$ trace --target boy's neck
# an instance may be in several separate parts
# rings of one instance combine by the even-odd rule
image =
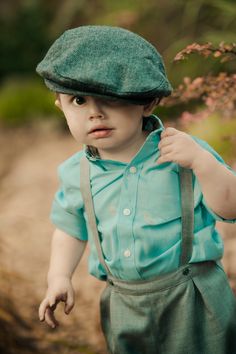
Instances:
[[[129,145],[124,146],[124,148],[122,149],[111,151],[113,150],[103,151],[105,150],[99,151],[98,149],[98,153],[101,159],[113,160],[126,163],[129,163],[141,148],[150,132],[145,130],[143,130],[139,140],[130,143],[130,147]]]

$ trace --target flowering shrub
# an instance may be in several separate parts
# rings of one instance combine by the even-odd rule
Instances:
[[[192,100],[196,100],[203,104],[200,111],[191,113],[189,112],[183,112],[180,118],[183,122],[192,121],[206,118],[215,111],[220,112],[221,115],[228,117],[236,117],[236,74],[222,72],[215,76],[208,74],[207,76],[199,77],[192,79],[186,76],[183,80],[183,83],[176,88],[171,96],[164,99],[162,104],[166,106],[174,106],[178,104],[186,103]],[[196,43],[189,45],[175,56],[174,61],[176,62],[184,60],[194,53],[207,57],[211,56],[215,59],[219,57],[221,62],[236,60],[236,43],[226,44],[222,42],[218,47],[214,47],[211,43],[201,45]]]

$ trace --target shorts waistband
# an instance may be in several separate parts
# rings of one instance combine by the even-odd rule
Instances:
[[[205,272],[212,272],[218,265],[213,261],[205,261],[207,262],[194,263],[185,265],[180,267],[175,271],[150,279],[146,280],[130,281],[126,281],[109,276],[107,280],[108,286],[113,288],[114,292],[115,291],[137,295],[140,295],[144,293],[149,293],[159,291],[163,291],[169,288],[177,286],[179,284],[189,280],[190,279],[195,276]]]

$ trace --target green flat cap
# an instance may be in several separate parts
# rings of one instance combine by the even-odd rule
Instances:
[[[83,95],[98,96],[110,98],[120,98],[135,104],[145,104],[157,97],[161,97],[170,95],[172,88],[167,78],[163,61],[161,56],[153,45],[138,35],[128,30],[122,28],[109,26],[92,26],[83,26],[65,31],[52,45],[44,58],[37,66],[36,71],[44,78],[46,86],[53,91],[63,93],[74,95]]]

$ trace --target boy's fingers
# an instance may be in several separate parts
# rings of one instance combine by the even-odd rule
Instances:
[[[158,165],[159,165],[166,162],[172,162],[172,159],[171,158],[168,154],[164,157],[162,157],[162,156],[158,158],[156,162],[157,164]]]
[[[167,146],[162,146],[160,149],[161,156],[166,155],[172,153],[173,149],[174,148],[170,145],[165,145]]]
[[[54,310],[55,309],[57,304],[57,300],[55,296],[51,297],[49,299],[49,304],[50,308]]]
[[[173,144],[173,140],[172,137],[165,137],[161,139],[158,144],[158,148],[161,150],[163,147],[167,146],[171,146]]]
[[[180,132],[180,131],[172,127],[169,127],[165,129],[161,134],[161,138],[167,136],[175,135],[176,134]]]
[[[55,319],[54,312],[49,306],[46,310],[45,315],[45,320],[48,325],[53,328],[54,328],[59,325],[58,321]]]
[[[49,304],[48,299],[44,299],[41,303],[39,307],[38,313],[40,321],[44,321],[45,317],[46,308],[50,305]]]
[[[67,314],[69,314],[72,309],[74,305],[74,296],[73,291],[68,291],[67,298],[66,303],[65,301],[65,305],[64,312]]]
[[[45,298],[40,305],[38,313],[39,313],[39,317],[40,321],[44,321],[45,319],[45,315],[46,313],[48,308],[50,308],[52,312],[54,311],[57,305],[56,299],[54,298],[48,299],[50,298]]]

